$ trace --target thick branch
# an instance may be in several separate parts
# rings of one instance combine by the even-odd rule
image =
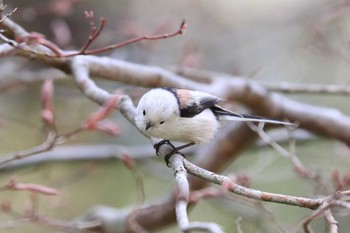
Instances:
[[[120,145],[112,144],[106,144],[102,145],[82,145],[62,146],[56,147],[52,150],[48,151],[23,159],[14,161],[1,167],[1,170],[16,169],[14,168],[31,165],[35,165],[46,162],[65,161],[97,160],[117,159],[121,159],[124,154],[129,154],[134,160],[147,158],[154,157],[154,150],[149,146],[130,146],[128,147]]]
[[[209,92],[220,96],[229,100],[234,100],[242,103],[258,114],[281,120],[287,119],[293,122],[299,123],[301,127],[317,133],[338,139],[350,145],[350,118],[337,110],[325,107],[321,107],[307,104],[291,100],[279,94],[270,92],[261,85],[254,81],[237,77],[232,77],[228,78],[223,76],[215,77],[210,84],[205,84],[193,81],[157,67],[151,67],[124,62],[107,58],[100,58],[89,56],[79,56],[74,59],[73,64],[87,67],[91,75],[96,76],[129,84],[147,87],[162,86],[171,86],[199,90]],[[95,99],[90,96],[95,101],[100,102],[98,95]]]

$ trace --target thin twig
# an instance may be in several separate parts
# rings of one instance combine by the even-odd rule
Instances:
[[[242,231],[241,225],[242,217],[238,217],[235,221],[237,232],[238,233],[243,233],[243,229]]]
[[[264,86],[271,91],[278,92],[294,94],[319,94],[340,95],[346,95],[344,96],[350,95],[350,86],[348,85],[336,85],[328,84],[330,85],[320,84],[308,84],[292,83],[288,83],[285,82],[281,83],[263,83]]]
[[[320,216],[327,210],[330,208],[331,204],[327,202],[324,202],[314,213],[306,218],[303,223],[303,228],[305,233],[311,233],[313,232],[309,225],[311,222],[312,221]]]
[[[325,211],[324,210],[324,215],[325,219],[329,226],[329,233],[338,233],[338,222],[337,222],[332,214],[331,210],[329,209]]]
[[[83,54],[86,55],[91,55],[100,53],[116,49],[131,44],[146,40],[152,41],[153,40],[157,40],[170,38],[184,33],[187,27],[185,20],[183,20],[178,30],[172,33],[167,34],[169,33],[163,34],[150,36],[146,35],[130,39],[123,42],[97,49],[93,50],[86,50],[87,48],[91,43],[100,33],[103,27],[103,23],[101,21],[101,25],[95,36],[91,37],[84,47],[78,52],[68,53],[61,56],[64,57],[71,57]]]
[[[100,19],[100,24],[98,28],[98,29],[93,21],[93,17],[94,17],[93,11],[85,11],[85,15],[88,20],[90,24],[90,34],[88,40],[84,46],[80,49],[79,54],[86,54],[86,50],[90,47],[91,43],[99,36],[107,22],[107,20],[103,18]]]
[[[260,138],[268,144],[277,152],[286,158],[287,158],[291,161],[294,166],[295,169],[300,176],[314,179],[318,179],[318,176],[313,172],[306,168],[299,159],[296,153],[295,152],[295,140],[292,136],[292,130],[294,129],[288,129],[289,135],[289,151],[285,149],[270,137],[267,134],[263,129],[264,125],[264,124],[260,123],[257,127],[254,123],[249,122],[247,123],[252,130],[258,134]]]
[[[0,18],[0,23],[6,18],[10,17],[17,9],[18,8],[14,8],[14,9],[9,12],[10,13],[3,14],[1,20]],[[0,10],[0,14],[1,13],[5,10],[6,6],[7,5],[3,6]]]
[[[2,40],[9,45],[15,48],[20,48],[20,44],[14,40],[12,40],[3,35],[1,31],[0,32],[0,39]]]
[[[96,28],[92,20],[93,14],[90,12],[86,12],[86,16],[90,22],[91,30],[88,40],[83,47],[79,51],[75,52],[69,52],[65,53],[54,43],[50,41],[45,39],[45,37],[38,33],[27,33],[22,37],[18,37],[19,41],[28,44],[30,43],[39,44],[49,49],[53,53],[49,53],[46,51],[37,51],[32,48],[22,47],[21,48],[20,44],[6,37],[0,33],[0,38],[8,44],[27,53],[31,56],[43,57],[52,59],[57,58],[72,57],[80,55],[91,55],[100,53],[116,49],[130,44],[139,42],[144,40],[148,40],[150,41],[170,38],[179,35],[184,34],[187,27],[185,20],[182,21],[178,30],[172,33],[168,33],[157,35],[151,35],[153,36],[146,35],[130,39],[123,42],[107,46],[97,49],[91,50],[87,50],[90,46],[93,41],[99,36],[107,22],[105,19],[101,18],[99,28]]]
[[[46,141],[39,145],[35,147],[29,149],[16,152],[10,154],[2,157],[0,160],[0,168],[4,166],[6,164],[16,160],[23,159],[32,155],[33,155],[46,151],[50,150],[56,143],[57,141],[57,135],[56,135],[53,133],[49,133],[47,137]]]
[[[143,203],[145,199],[145,195],[144,184],[142,176],[138,170],[135,164],[135,162],[132,156],[128,154],[125,153],[121,155],[121,158],[126,168],[129,170],[133,177],[135,181],[138,197],[137,203],[141,204]]]
[[[24,219],[10,220],[6,221],[2,221],[0,224],[0,229],[11,229],[20,227],[27,224],[31,223],[31,220],[27,218],[22,218]]]
[[[224,197],[226,199],[230,201],[238,203],[242,205],[248,206],[253,208],[260,213],[260,216],[265,219],[271,222],[272,226],[276,231],[277,232],[282,233],[286,233],[286,232],[282,226],[277,221],[273,213],[266,209],[261,201],[252,199],[242,196],[237,196],[227,195],[229,184],[223,184],[220,189],[215,188],[213,187],[209,187],[196,191],[192,191],[191,194],[191,201],[193,202],[197,202],[202,198]],[[228,187],[223,187],[223,186],[227,186]]]

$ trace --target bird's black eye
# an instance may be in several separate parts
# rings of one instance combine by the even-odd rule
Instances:
[[[145,116],[146,115],[146,111],[144,109],[143,111],[143,115]]]
[[[166,121],[162,121],[158,124],[162,124]]]

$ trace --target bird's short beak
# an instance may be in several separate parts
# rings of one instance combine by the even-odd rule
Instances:
[[[146,130],[147,130],[154,125],[150,122],[147,122],[146,125]]]

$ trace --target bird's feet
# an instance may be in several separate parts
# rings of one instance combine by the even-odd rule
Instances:
[[[153,146],[156,151],[157,156],[159,156],[159,150],[162,145],[167,144],[171,146],[172,148],[176,148],[175,147],[169,140],[162,140],[158,142]]]
[[[159,149],[162,145],[167,144],[173,148],[173,150],[169,153],[166,155],[165,155],[164,159],[168,167],[170,167],[169,162],[170,157],[175,154],[179,154],[185,158],[186,158],[184,154],[183,154],[178,151],[184,148],[183,146],[177,147],[176,147],[168,140],[162,140],[160,141],[154,145],[154,148],[156,151],[157,156],[159,156]]]
[[[177,147],[176,147],[168,140],[162,140],[160,141],[154,145],[154,149],[156,150],[156,153],[159,157],[159,149],[161,145],[167,144],[173,148],[173,150],[169,153],[166,155],[165,155],[164,159],[168,167],[170,167],[169,164],[169,160],[171,156],[177,153],[178,154],[179,154],[185,158],[187,157],[179,151],[190,146],[194,145],[196,143],[191,142],[187,144]]]
[[[165,154],[164,161],[165,161],[167,166],[170,167],[169,159],[170,159],[172,155],[177,154],[179,154],[185,158],[186,158],[186,156],[180,152],[179,151],[176,147],[171,151],[171,152],[166,155]]]

